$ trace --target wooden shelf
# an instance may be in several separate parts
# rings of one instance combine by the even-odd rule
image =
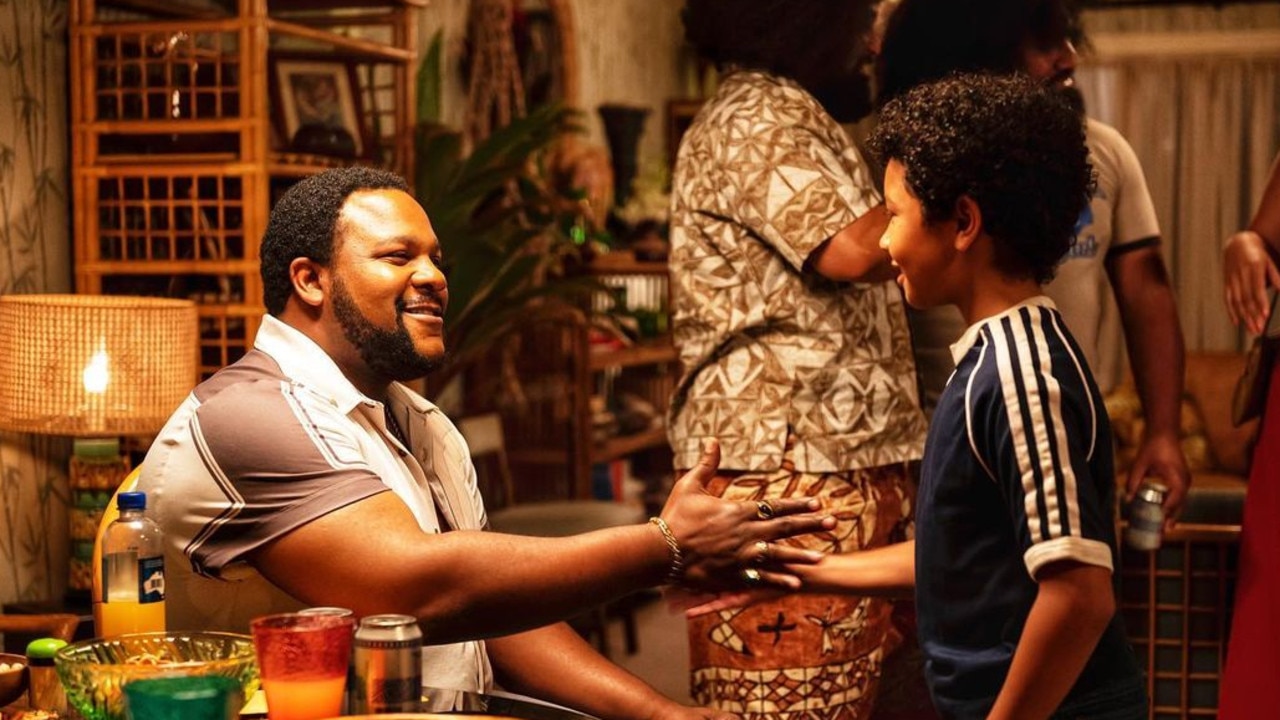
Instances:
[[[367,161],[357,160],[346,160],[339,158],[327,156],[286,152],[273,152],[268,167],[268,174],[274,177],[289,177],[304,178],[331,168],[367,163]]]
[[[666,261],[644,261],[638,260],[629,252],[613,252],[597,256],[587,265],[587,271],[594,275],[611,274],[639,274],[662,275],[668,274],[668,267]]]
[[[411,66],[416,58],[418,12],[424,0],[74,0],[69,3],[69,63],[71,71],[72,182],[76,288],[78,292],[184,296],[197,300],[201,321],[201,373],[204,377],[250,350],[263,310],[258,255],[273,199],[291,181],[340,166],[376,162],[412,178]],[[350,74],[352,96],[378,96],[379,138],[367,148],[368,158],[353,160],[271,150],[286,143],[272,78],[273,62],[287,52],[280,44],[297,45],[297,51],[377,68],[377,72]],[[156,49],[154,37],[168,37],[170,46]],[[170,98],[181,107],[181,118],[173,118]],[[100,13],[105,7],[128,12]],[[368,109],[359,122],[369,124]]]
[[[233,11],[225,8],[217,7],[211,4],[206,7],[186,5],[171,2],[167,0],[102,0],[98,3],[100,8],[113,8],[151,13],[163,17],[198,19],[215,19],[233,17]]]
[[[606,462],[640,451],[667,445],[666,427],[657,427],[636,434],[616,437],[594,447],[591,454],[592,464]]]
[[[627,348],[591,350],[589,354],[589,367],[592,371],[673,362],[678,360],[678,352],[668,339],[663,341],[637,344]]]
[[[359,5],[362,9],[379,8],[395,9],[400,8],[425,8],[430,4],[430,0],[362,0],[358,3],[354,3],[349,0],[269,0],[268,5],[272,12],[285,12],[314,11],[320,9],[350,8],[354,5]]]
[[[120,274],[145,275],[170,275],[181,274],[214,275],[252,273],[258,271],[258,263],[254,260],[153,260],[131,259],[129,260],[107,260],[85,261],[77,264],[78,271],[87,274],[111,275]]]
[[[348,51],[348,56],[367,61],[377,61],[409,65],[415,60],[415,52],[409,48],[398,48],[374,42],[327,31],[299,23],[275,19],[268,19],[267,28],[271,32],[331,45],[334,49]]]

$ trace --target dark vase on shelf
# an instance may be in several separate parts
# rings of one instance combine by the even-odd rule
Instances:
[[[603,123],[606,137],[610,150],[611,164],[614,176],[614,204],[618,207],[625,205],[631,195],[632,187],[638,169],[637,154],[639,142],[649,110],[645,108],[619,105],[606,104],[599,106],[598,111]]]
[[[301,126],[294,135],[290,144],[290,149],[295,152],[331,156],[346,159],[354,159],[357,153],[355,140],[351,133],[342,127],[315,123],[310,123]]]

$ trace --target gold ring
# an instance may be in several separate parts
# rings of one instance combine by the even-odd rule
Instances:
[[[768,520],[773,518],[775,514],[773,506],[767,501],[757,501],[756,504],[757,510],[756,515],[759,520]]]
[[[770,550],[769,543],[763,540],[755,542],[754,546],[759,551],[754,561],[758,564],[763,565],[769,561]]]
[[[756,586],[760,584],[762,580],[762,577],[760,571],[754,568],[747,568],[742,571],[742,576],[745,583],[750,586]]]

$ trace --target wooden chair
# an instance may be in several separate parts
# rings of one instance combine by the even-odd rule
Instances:
[[[468,444],[477,473],[491,528],[498,532],[529,536],[560,537],[642,522],[646,519],[642,508],[616,502],[595,500],[564,500],[515,503],[514,481],[507,458],[501,419],[497,413],[487,413],[460,419],[456,424]],[[611,614],[623,619],[627,653],[632,654],[637,651],[638,643],[632,598],[623,598],[595,609],[570,623],[587,638],[595,637],[600,652],[607,657],[611,654],[606,621]]]
[[[0,614],[0,635],[4,635],[4,648],[9,652],[20,654],[24,652],[26,644],[32,640],[40,638],[55,638],[68,642],[73,640],[80,621],[79,617],[73,614],[52,613],[26,615]]]

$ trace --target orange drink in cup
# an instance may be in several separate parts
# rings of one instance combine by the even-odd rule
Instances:
[[[288,613],[253,619],[251,626],[262,686],[265,693],[269,720],[316,720],[338,716],[342,713],[343,696],[352,648],[354,620],[350,617]]]

